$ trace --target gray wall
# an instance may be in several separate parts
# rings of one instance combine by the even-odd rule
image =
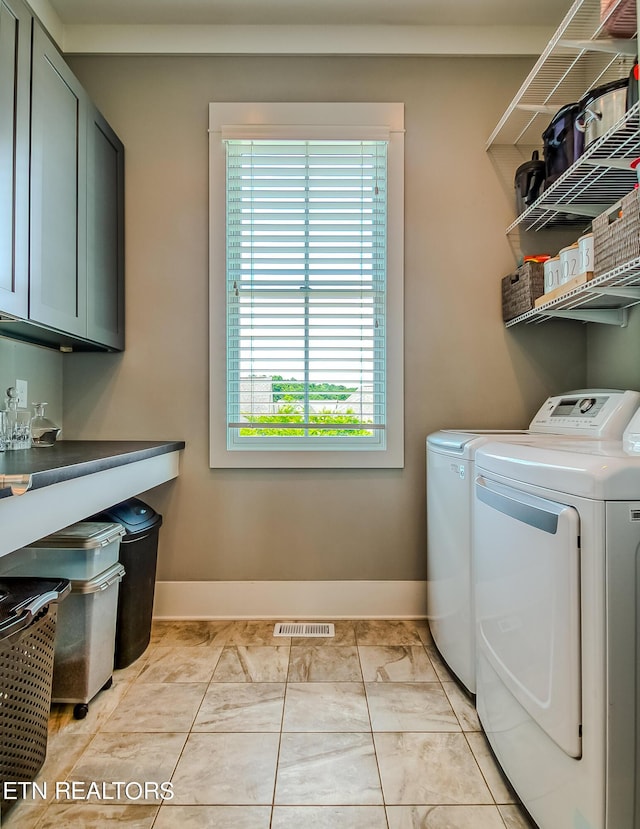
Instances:
[[[589,385],[618,388],[628,388],[640,390],[640,308],[630,308],[628,327],[624,328],[605,325],[588,326],[587,350],[588,356],[588,371],[587,376]]]
[[[501,317],[499,279],[513,269],[514,259],[504,232],[513,217],[512,191],[501,184],[484,148],[485,140],[532,64],[525,59],[112,57],[73,57],[71,65],[126,145],[126,259],[127,351],[122,355],[71,354],[64,362],[65,434],[77,438],[186,439],[180,479],[149,494],[149,500],[165,517],[160,546],[159,577],[167,580],[370,579],[420,579],[425,577],[425,435],[443,426],[523,427],[547,394],[583,385],[586,376],[584,327],[563,323],[505,331]],[[357,100],[404,101],[406,106],[405,285],[405,411],[406,465],[403,470],[209,470],[208,465],[208,351],[207,114],[210,100]]]
[[[49,404],[46,410],[47,416],[58,425],[62,426],[63,407],[62,403],[63,383],[63,365],[64,355],[56,351],[0,337],[0,408],[4,408],[5,393],[8,387],[15,385],[16,380],[26,380],[28,384],[28,407],[32,411],[31,403],[35,401],[45,401]]]

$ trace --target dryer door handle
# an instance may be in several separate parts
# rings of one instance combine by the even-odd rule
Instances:
[[[566,509],[566,505],[558,504],[536,496],[532,496],[506,486],[493,482],[488,481],[481,475],[476,478],[476,494],[479,500],[491,507],[508,516],[544,532],[553,534],[557,532],[559,514]]]

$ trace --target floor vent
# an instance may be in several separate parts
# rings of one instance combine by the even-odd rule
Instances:
[[[294,623],[280,622],[275,624],[274,636],[297,637],[335,637],[334,623]]]

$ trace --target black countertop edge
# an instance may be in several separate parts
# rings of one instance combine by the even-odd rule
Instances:
[[[52,447],[46,447],[0,452],[0,475],[30,475],[32,490],[88,475],[108,469],[144,460],[156,456],[185,449],[185,441],[83,441],[61,440]],[[0,488],[0,498],[11,496],[11,488]]]

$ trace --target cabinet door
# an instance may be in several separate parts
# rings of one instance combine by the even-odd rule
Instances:
[[[21,0],[0,0],[0,261],[0,312],[26,318],[28,311],[29,138],[31,14]]]
[[[116,350],[123,350],[124,344],[124,148],[117,136],[96,108],[90,105],[89,111],[87,145],[87,338]]]
[[[52,42],[38,24],[34,23],[32,71],[31,151],[31,198],[29,318],[37,322],[64,332],[82,337],[86,337],[86,133],[88,100],[86,94]]]

